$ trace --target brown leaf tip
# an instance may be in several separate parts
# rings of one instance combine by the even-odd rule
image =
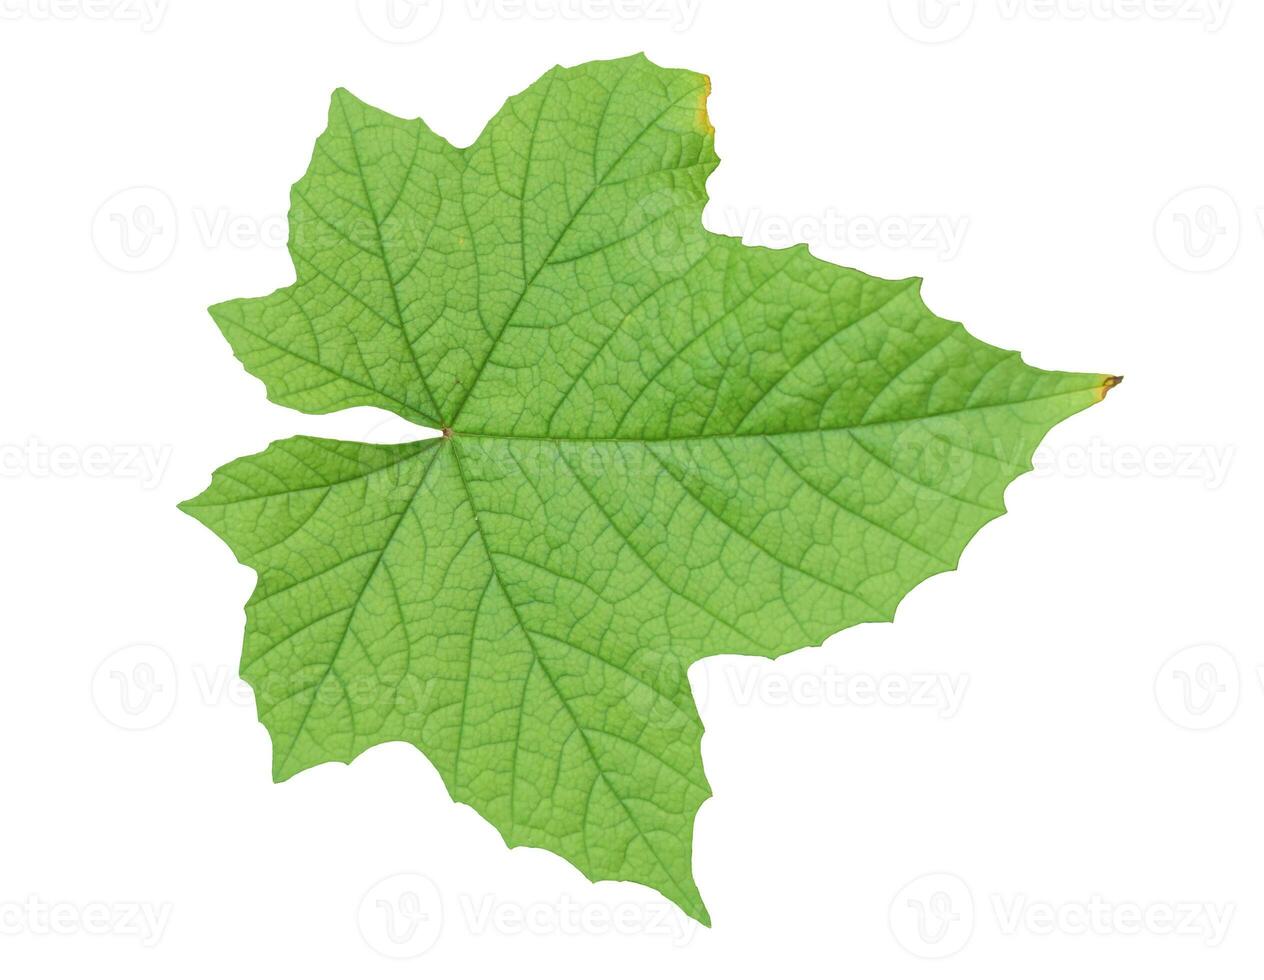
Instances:
[[[1098,390],[1097,401],[1101,401],[1111,389],[1119,385],[1124,380],[1122,376],[1106,376]]]

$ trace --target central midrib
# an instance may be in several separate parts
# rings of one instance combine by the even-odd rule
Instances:
[[[461,437],[475,439],[589,444],[596,443],[641,444],[700,441],[837,433],[884,426],[909,424],[940,418],[1061,399],[1101,390],[1101,384],[1090,387],[1029,398],[967,406],[957,409],[899,418],[879,419],[853,423],[848,425],[785,430],[723,433],[700,433],[691,435],[650,437],[526,435],[510,433],[447,430],[452,438]]]

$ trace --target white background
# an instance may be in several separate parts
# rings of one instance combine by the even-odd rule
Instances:
[[[1261,264],[1264,260],[1263,4],[1204,0],[867,0],[863,3],[610,0],[434,0],[391,26],[382,3],[0,0],[0,269],[0,532],[4,654],[0,677],[0,972],[9,977],[828,976],[883,977],[1256,976],[1264,958],[1260,458]],[[474,811],[451,803],[430,763],[399,743],[272,785],[268,740],[235,673],[252,573],[174,504],[204,488],[213,467],[295,433],[384,441],[410,439],[409,427],[368,409],[310,418],[268,403],[203,311],[211,301],[265,293],[292,280],[282,217],[337,85],[466,145],[503,101],[550,67],[644,50],[657,62],[709,72],[719,155],[706,224],[771,245],[806,239],[817,255],[888,277],[924,275],[930,307],[1043,367],[1127,375],[1105,403],[1060,426],[956,571],[919,586],[889,625],[861,627],[774,663],[719,657],[690,671],[705,722],[704,763],[715,792],[696,822],[696,875],[716,925],[701,930],[640,885],[593,884],[548,852],[508,849]]]

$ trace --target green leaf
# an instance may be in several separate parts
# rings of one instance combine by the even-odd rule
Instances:
[[[805,247],[761,249],[703,230],[704,182],[717,163],[705,107],[708,79],[637,57],[553,70],[501,108],[472,147],[455,148],[418,121],[397,119],[337,90],[308,172],[293,189],[290,245],[298,281],[264,298],[227,301],[210,311],[239,358],[278,403],[316,414],[369,404],[445,431],[443,438],[390,447],[296,437],[220,468],[206,491],[181,506],[222,537],[259,579],[248,606],[242,668],[273,741],[275,779],[397,739],[418,746],[435,765],[454,799],[472,805],[513,845],[549,848],[593,879],[635,880],[655,888],[701,922],[709,920],[691,872],[692,823],[709,790],[700,755],[702,729],[685,674],[690,663],[722,652],[779,656],[861,622],[886,621],[912,586],[955,565],[967,540],[1003,510],[1002,495],[1051,425],[1098,401],[1116,378],[1036,370],[926,310],[916,280],[885,281],[812,258]]]

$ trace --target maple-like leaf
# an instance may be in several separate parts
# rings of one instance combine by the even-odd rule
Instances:
[[[722,652],[778,656],[862,622],[885,621],[914,584],[954,566],[968,539],[1003,510],[1002,495],[1051,425],[1098,401],[1116,378],[1037,370],[928,312],[915,279],[889,282],[812,258],[804,246],[772,251],[703,230],[704,182],[718,162],[706,110],[707,78],[636,57],[554,70],[505,104],[470,148],[456,148],[417,120],[396,119],[338,90],[307,174],[293,187],[290,246],[298,281],[264,298],[229,301],[210,310],[236,354],[278,403],[315,414],[370,404],[443,431],[443,438],[390,447],[296,437],[220,468],[206,491],[181,506],[221,536],[259,579],[248,605],[242,668],[273,741],[275,779],[397,739],[417,746],[433,762],[452,796],[485,816],[511,845],[543,847],[565,857],[589,877],[649,884],[703,923],[708,917],[691,872],[692,823],[709,790],[700,755],[701,726],[685,673],[691,662]]]

